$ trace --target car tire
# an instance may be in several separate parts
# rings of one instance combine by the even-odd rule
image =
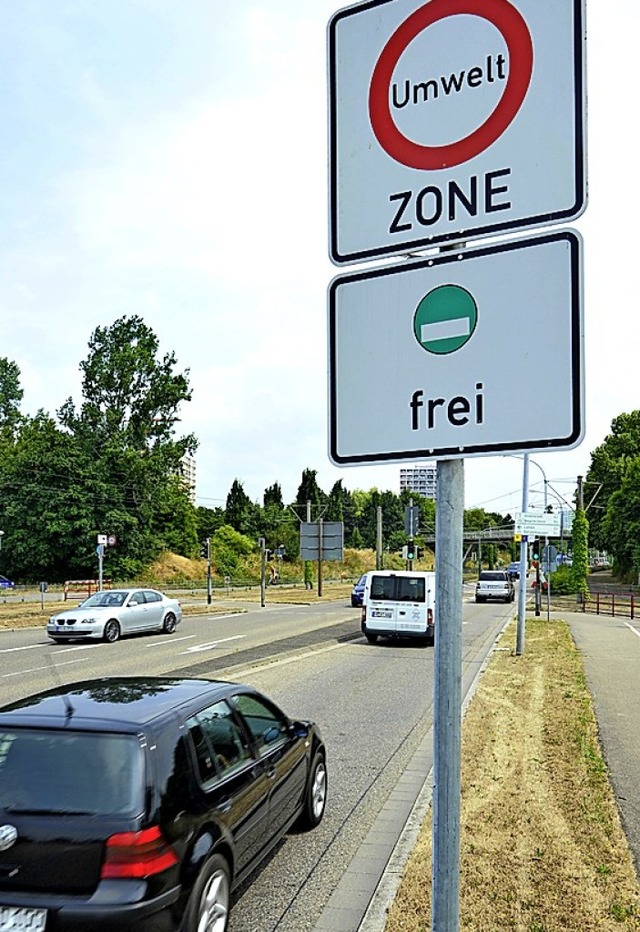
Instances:
[[[366,640],[367,640],[369,644],[376,644],[378,639],[378,635],[370,633],[366,632],[368,633],[365,633]]]
[[[171,634],[175,632],[177,626],[176,617],[171,611],[166,616],[163,623],[162,632],[166,634]]]
[[[305,793],[304,807],[299,819],[300,827],[307,830],[315,828],[322,820],[326,806],[327,784],[327,774],[325,756],[323,752],[317,751],[312,760]]]
[[[219,854],[214,854],[204,864],[193,887],[181,927],[181,932],[196,932],[200,929],[205,929],[209,932],[224,932],[228,927],[230,903],[230,871],[227,861]]]
[[[351,607],[358,607],[358,605],[357,601],[353,598],[351,600]]]
[[[103,632],[103,640],[108,643],[114,643],[119,640],[121,633],[120,625],[116,619],[111,619],[106,622]]]
[[[475,598],[475,602],[478,604],[484,602],[485,600],[476,596]]]

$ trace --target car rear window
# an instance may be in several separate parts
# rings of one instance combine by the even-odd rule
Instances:
[[[425,602],[425,579],[421,577],[387,576],[374,576],[371,581],[370,592],[370,598],[379,600],[396,601]]]
[[[58,813],[88,813],[98,815],[131,814],[142,811],[144,797],[144,757],[139,741],[135,736],[108,733],[26,729],[5,729],[0,732],[0,804],[11,812],[19,810]]]
[[[506,575],[504,571],[488,572],[490,571],[483,571],[480,575],[480,580],[497,581],[504,581]]]

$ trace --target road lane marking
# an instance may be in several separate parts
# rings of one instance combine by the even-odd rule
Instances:
[[[2,674],[1,678],[6,678],[13,677],[44,670],[51,670],[51,665],[45,665],[36,668],[26,669],[8,673]],[[54,664],[56,669],[63,666],[83,662],[83,658],[79,658],[76,660],[72,660]]]
[[[155,642],[145,645],[145,649],[154,648],[158,646],[162,646],[165,644],[173,644],[177,642],[196,638],[195,635],[188,635],[177,638],[175,637],[168,639],[159,640]]]
[[[640,637],[640,631],[634,627],[634,626],[629,623],[625,622],[626,626],[635,634],[639,637]]]
[[[241,635],[237,635],[215,641],[207,644],[197,645],[190,647],[185,651],[181,651],[182,654],[212,650],[216,648],[220,645],[227,642],[245,638],[247,636]]]
[[[18,647],[1,649],[0,653],[7,653],[25,650],[33,649],[39,647],[46,646],[42,644],[35,644],[33,645],[27,645]]]

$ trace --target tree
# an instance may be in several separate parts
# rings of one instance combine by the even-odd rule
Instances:
[[[302,514],[298,516],[306,520],[306,508],[308,501],[311,505],[311,521],[315,521],[319,518],[322,501],[325,497],[318,486],[316,478],[317,470],[307,469],[303,470],[301,482],[298,489],[295,502],[298,511],[303,508]]]
[[[3,550],[3,566],[13,577],[32,581],[39,578],[57,582],[69,577],[93,575],[96,568],[96,504],[100,495],[100,484],[91,460],[82,456],[72,437],[61,431],[48,415],[40,411],[35,418],[24,421],[14,444],[6,447],[0,471],[0,499],[2,503],[2,525],[6,535]]]
[[[583,598],[588,591],[587,578],[589,571],[588,545],[589,535],[589,522],[583,508],[577,507],[572,526],[573,547],[572,552],[572,582],[574,591],[578,594],[579,598]]]
[[[610,433],[600,445],[591,453],[591,464],[585,479],[585,485],[593,501],[594,506],[589,512],[590,537],[592,545],[601,550],[609,550],[607,529],[612,529],[612,522],[606,519],[609,502],[612,495],[621,488],[629,462],[640,454],[640,409],[628,413],[622,414],[613,419]]]
[[[603,535],[607,542],[607,550],[613,557],[615,572],[636,582],[640,573],[640,455],[632,458],[627,458],[624,475],[619,489],[611,494],[602,528]]]
[[[10,361],[4,357],[0,357],[0,430],[7,431],[12,435],[21,418],[20,411],[20,406],[23,396],[23,391],[20,385],[20,371],[16,363]]]
[[[69,397],[58,412],[60,421],[74,439],[78,456],[83,460],[91,460],[98,490],[94,508],[94,520],[98,530],[116,533],[119,542],[117,550],[109,554],[114,574],[133,575],[160,552],[172,545],[185,555],[191,555],[197,547],[195,511],[188,498],[187,488],[179,478],[183,456],[194,453],[198,443],[194,435],[174,436],[180,404],[191,399],[187,371],[175,373],[176,359],[172,352],[159,359],[157,338],[138,316],[120,318],[110,327],[98,327],[91,336],[88,356],[81,364],[83,401],[78,411]]]
[[[258,537],[258,529],[256,519],[256,507],[245,493],[242,483],[237,479],[235,479],[227,496],[225,510],[225,517],[226,523],[240,533],[253,537]]]

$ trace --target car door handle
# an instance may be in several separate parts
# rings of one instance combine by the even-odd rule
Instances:
[[[215,806],[216,810],[221,813],[228,813],[231,809],[231,800],[229,797],[225,797]]]
[[[275,767],[271,766],[268,766],[265,768],[265,772],[268,778],[273,780],[276,776],[276,771]]]

